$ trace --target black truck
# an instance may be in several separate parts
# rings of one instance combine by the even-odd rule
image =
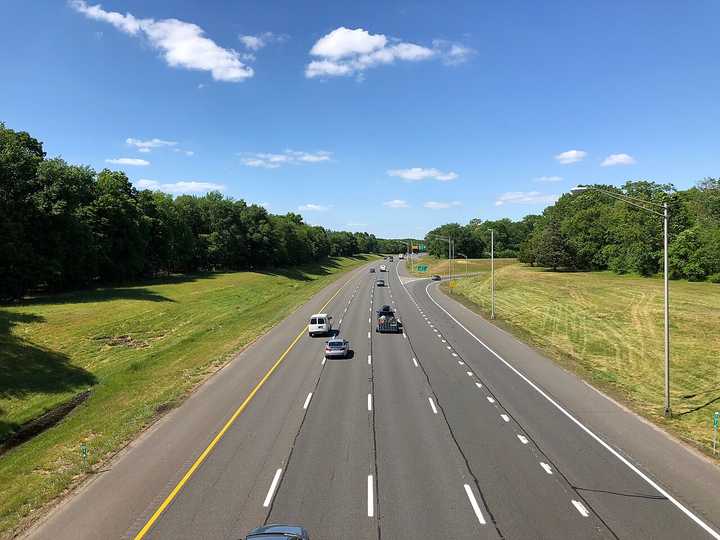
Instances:
[[[398,333],[402,332],[402,324],[400,320],[398,320],[392,308],[388,305],[384,305],[381,309],[377,310],[377,323],[376,332],[385,333]]]

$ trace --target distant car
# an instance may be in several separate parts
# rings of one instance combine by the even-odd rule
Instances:
[[[373,267],[372,266],[369,270],[370,273],[375,273],[376,271],[377,270]]]
[[[326,342],[325,349],[325,357],[328,358],[337,357],[341,357],[345,358],[349,355],[349,350],[350,345],[348,341],[337,337],[331,339]]]
[[[434,276],[433,274],[431,279],[434,281],[440,281],[442,279],[440,275],[435,274]]]
[[[318,334],[322,334],[326,335],[332,333],[332,317],[325,314],[315,314],[311,316],[310,321],[308,325],[308,332],[311,337],[313,337]]]
[[[380,265],[380,267],[379,267],[381,272],[383,272],[387,271],[386,265]]]
[[[393,262],[394,258],[393,260],[393,256],[389,256],[389,261],[392,262]]]
[[[385,282],[384,279],[378,279],[376,282],[376,286],[383,287],[385,286]]]
[[[303,527],[294,525],[275,524],[257,528],[251,531],[246,538],[246,540],[310,540],[309,534]]]

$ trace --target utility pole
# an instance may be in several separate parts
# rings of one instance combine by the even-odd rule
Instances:
[[[494,262],[494,229],[491,229],[491,319],[494,320],[495,318],[495,285]]]

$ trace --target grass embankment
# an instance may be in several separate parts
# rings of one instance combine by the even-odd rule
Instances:
[[[412,268],[410,259],[406,259],[406,267],[411,275],[422,277],[427,277],[436,274],[444,276],[448,275],[449,263],[449,259],[442,259],[430,256],[412,257]],[[490,271],[491,263],[490,259],[472,259],[466,260],[461,257],[454,260],[453,274],[460,275],[467,273]],[[516,262],[516,259],[503,259],[495,258],[495,269],[500,268]],[[417,272],[416,267],[423,264],[428,265],[428,272]]]
[[[322,265],[262,273],[248,272],[174,277],[137,286],[110,288],[37,298],[18,306],[0,307],[0,440],[18,426],[92,386],[92,396],[59,424],[0,457],[0,536],[7,535],[36,511],[83,477],[85,472],[79,445],[84,442],[89,449],[88,462],[91,467],[110,456],[147,426],[164,410],[176,404],[196,385],[225,362],[238,350],[258,337],[330,282],[373,257],[335,258]]]
[[[720,285],[674,281],[670,283],[671,318],[671,398],[674,416],[670,420],[663,417],[663,297],[662,280],[632,276],[620,276],[607,272],[579,273],[559,273],[513,264],[496,271],[496,315],[501,325],[605,391],[627,404],[635,411],[712,455],[712,413],[720,407]],[[490,310],[489,274],[458,281],[453,291],[470,307],[484,314]]]

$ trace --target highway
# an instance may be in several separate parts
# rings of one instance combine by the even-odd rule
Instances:
[[[385,273],[369,273],[367,265],[329,287],[240,355],[114,460],[109,466],[27,535],[32,538],[238,539],[263,523],[288,522],[305,525],[314,540],[348,539],[593,538],[652,539],[718,538],[720,509],[716,494],[720,479],[717,468],[439,292],[436,282],[411,278],[394,262]],[[324,339],[308,337],[303,325],[315,310],[331,314],[341,337],[351,341],[352,355],[346,359],[323,359]],[[397,310],[405,331],[400,334],[377,334],[373,312],[385,303]],[[387,287],[374,286],[378,277],[386,279]]]

